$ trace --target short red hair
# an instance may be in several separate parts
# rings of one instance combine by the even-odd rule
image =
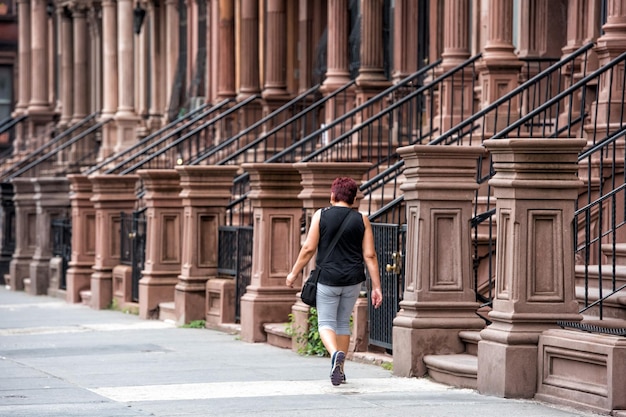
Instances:
[[[357,193],[358,187],[356,183],[352,178],[346,177],[337,177],[333,182],[331,188],[331,192],[333,193],[335,201],[340,202],[344,202],[352,206]]]

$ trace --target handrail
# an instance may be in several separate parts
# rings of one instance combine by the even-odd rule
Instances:
[[[478,120],[483,117],[489,112],[494,110],[515,96],[524,91],[528,85],[531,85],[551,74],[588,51],[596,44],[592,42],[583,46],[579,49],[533,77],[493,102],[483,109],[477,112],[473,115],[460,122],[437,138],[427,144],[432,145],[438,145],[450,139],[455,133],[460,132],[469,125],[471,125]]]
[[[438,77],[426,85],[419,88],[395,102],[376,115],[371,117],[356,127],[352,128],[321,148],[313,152],[302,159],[302,163],[308,161],[320,154],[330,149],[337,143],[341,142],[350,135],[362,129],[370,122],[380,115],[388,113],[418,95],[440,80],[444,79],[447,74],[452,73],[461,69],[469,63],[474,62],[482,55],[478,54],[466,62],[456,67],[452,70]],[[288,154],[296,150],[303,145],[319,136],[325,131],[337,125],[341,121],[348,119],[374,102],[379,100],[394,91],[398,87],[392,86],[368,100],[342,116],[334,120],[323,128],[317,130],[268,159],[265,163],[271,163],[276,161]],[[439,64],[442,60],[439,60],[420,70],[424,73]]]
[[[153,153],[146,155],[144,159],[125,169],[120,172],[119,175],[125,175],[134,171],[153,159],[158,156],[168,151],[175,146],[185,141],[189,138],[194,136],[199,132],[208,127],[221,120],[225,117],[241,109],[251,102],[259,98],[259,95],[253,95],[239,103],[199,126],[169,144],[165,147],[160,149]],[[164,141],[162,140],[154,145],[149,148],[149,149],[154,147]],[[108,170],[107,173],[112,173],[112,170]]]
[[[581,79],[535,109],[492,136],[492,139],[498,139],[502,138],[511,131],[551,106],[560,101],[568,95],[587,83],[620,63],[626,59],[626,51],[615,58],[610,62],[604,65]]]
[[[54,146],[63,139],[82,127],[96,117],[100,112],[93,112],[77,123],[73,125],[56,136],[49,142],[42,145],[22,158],[22,159],[0,174],[0,180],[4,181],[5,178],[10,175],[39,154]]]
[[[280,114],[303,99],[319,90],[320,86],[319,84],[312,87],[275,110],[261,119],[257,121],[240,132],[189,162],[189,165],[196,165],[213,155],[234,143],[257,128],[262,126],[278,114]],[[224,161],[217,162],[216,165],[223,165],[226,161],[231,160],[255,146],[257,144],[262,142],[268,137],[282,128],[289,123],[297,119],[299,115],[306,111],[306,109],[286,121],[275,127],[269,132],[256,139],[243,147],[238,148],[235,152],[229,154],[228,158]],[[307,109],[312,108],[310,105]]]
[[[208,104],[203,105],[181,117],[171,122],[149,135],[145,137],[130,147],[110,156],[104,160],[90,168],[85,172],[85,176],[91,174],[139,148],[141,150],[127,159],[135,157],[144,150],[143,145],[171,129],[173,127],[187,119],[191,119],[169,133],[174,134],[188,127],[198,121],[220,109],[225,105],[232,101],[232,99],[226,99],[210,108],[204,112],[195,117],[201,110],[205,110],[208,106]]]
[[[2,134],[28,117],[28,115],[27,114],[23,114],[15,118],[13,118],[9,116],[1,121],[0,124],[0,134]]]
[[[48,159],[52,156],[72,145],[89,134],[99,129],[104,125],[114,119],[109,118],[100,121],[72,138],[58,147],[50,151],[24,167],[13,173],[8,177],[3,179],[3,182],[7,182],[19,176],[25,172],[36,166],[40,163]]]

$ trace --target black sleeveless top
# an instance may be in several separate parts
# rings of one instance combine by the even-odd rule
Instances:
[[[320,283],[331,286],[345,286],[354,285],[366,281],[362,246],[365,227],[362,216],[359,212],[347,207],[339,206],[332,206],[322,209],[320,220],[320,233],[317,256],[316,260],[324,259],[328,251],[328,247],[341,226],[343,218],[347,215],[345,228],[331,253],[327,256],[322,265],[317,265],[322,268],[319,278]]]

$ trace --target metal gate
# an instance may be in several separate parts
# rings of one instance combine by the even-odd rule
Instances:
[[[51,221],[52,233],[52,255],[61,258],[61,267],[59,279],[59,288],[66,291],[67,283],[66,276],[68,268],[68,265],[71,259],[71,253],[72,249],[71,245],[72,223],[71,218],[58,218]]]
[[[240,322],[241,306],[241,298],[246,292],[246,287],[251,284],[252,256],[253,227],[249,226],[220,226],[219,231],[219,238],[218,273],[235,277],[236,288],[235,301],[235,316],[236,322]]]
[[[379,309],[369,308],[369,343],[386,349],[390,352],[392,348],[392,338],[393,320],[399,310],[399,305],[404,289],[404,261],[406,229],[406,225],[378,223],[372,223],[372,227],[378,259],[383,297],[383,303]]]
[[[130,215],[123,212],[120,215],[121,222],[120,229],[121,235],[120,239],[121,259],[121,263],[125,265],[130,265],[132,269],[131,277],[131,296],[133,302],[139,302],[139,282],[142,276],[142,272],[144,268],[146,235],[146,224],[145,209],[135,211]]]

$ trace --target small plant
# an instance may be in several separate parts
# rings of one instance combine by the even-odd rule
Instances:
[[[194,328],[196,329],[201,328],[205,328],[206,323],[205,320],[194,320],[190,322],[181,326],[181,327],[186,328]]]
[[[289,314],[289,322],[286,328],[286,333],[291,336],[296,338],[296,342],[301,346],[298,350],[298,354],[305,355],[329,356],[327,351],[322,342],[318,329],[318,322],[317,311],[315,308],[311,308],[307,320],[308,329],[305,333],[295,325],[295,319],[293,314]]]
[[[391,371],[393,370],[393,363],[391,362],[383,362],[381,365],[382,368],[386,370]]]

